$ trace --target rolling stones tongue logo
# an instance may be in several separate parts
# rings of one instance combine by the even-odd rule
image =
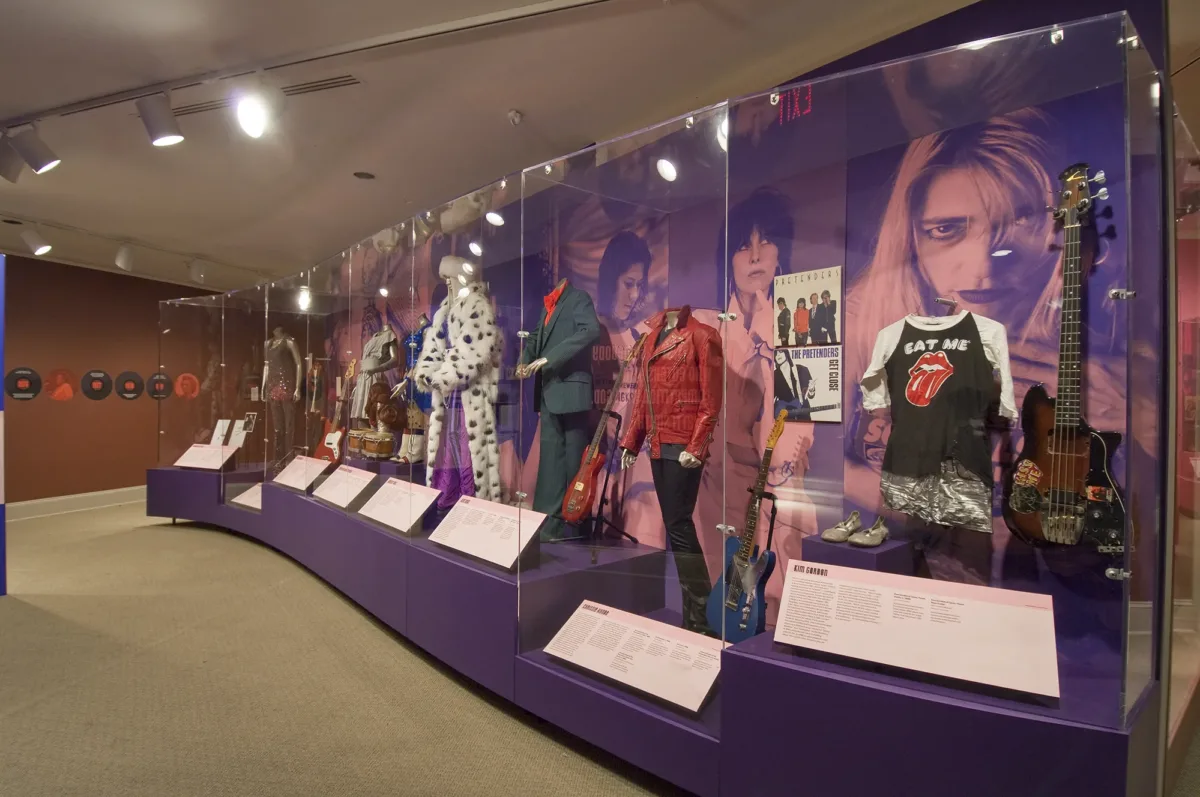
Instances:
[[[920,407],[928,407],[943,384],[954,372],[954,368],[943,351],[923,353],[909,371],[910,379],[906,388],[906,397],[911,404]]]

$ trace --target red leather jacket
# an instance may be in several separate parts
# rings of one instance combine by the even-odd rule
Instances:
[[[692,318],[688,305],[679,309],[662,311],[651,319],[647,342],[639,358],[637,373],[638,385],[621,447],[637,453],[648,440],[651,458],[660,458],[660,445],[664,443],[683,444],[688,452],[702,460],[706,458],[722,406],[723,382],[723,355],[720,336],[717,330]],[[676,326],[659,346],[654,345],[665,327],[668,312],[678,312]]]

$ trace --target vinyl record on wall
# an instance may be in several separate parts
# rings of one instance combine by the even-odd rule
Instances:
[[[78,384],[72,372],[66,369],[55,369],[50,372],[45,381],[46,389],[50,398],[55,401],[68,401],[74,398],[75,392],[75,385]]]
[[[8,396],[15,400],[31,400],[41,393],[42,381],[37,372],[30,368],[24,367],[13,368],[5,377],[5,390]]]
[[[163,372],[157,372],[149,378],[146,390],[148,395],[153,399],[158,400],[165,399],[171,395],[173,390],[173,382],[170,376]]]
[[[144,389],[143,381],[137,373],[130,371],[119,373],[115,381],[115,392],[121,399],[132,400],[139,398],[142,394]]]
[[[111,376],[102,370],[89,370],[82,378],[80,384],[82,392],[86,397],[92,400],[102,400],[108,397],[112,391],[113,384]]]
[[[200,388],[200,381],[196,376],[190,373],[185,373],[180,375],[176,381],[174,392],[177,397],[188,399],[193,399],[198,396]]]

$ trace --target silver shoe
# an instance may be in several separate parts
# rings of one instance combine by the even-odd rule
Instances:
[[[850,545],[858,547],[876,547],[886,540],[889,534],[888,530],[884,524],[881,516],[875,522],[870,528],[856,532],[849,537],[848,541]]]
[[[856,509],[848,517],[831,528],[824,530],[821,534],[821,539],[828,542],[837,543],[845,543],[851,536],[851,535],[862,530],[860,514]]]

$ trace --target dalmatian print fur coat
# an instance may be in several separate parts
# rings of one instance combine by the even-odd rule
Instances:
[[[457,280],[433,317],[430,330],[425,336],[414,375],[418,388],[432,394],[432,408],[427,435],[427,484],[431,483],[435,459],[439,450],[447,413],[445,398],[460,389],[477,497],[497,501],[501,498],[499,452],[495,415],[502,346],[491,301],[471,264],[461,258],[446,257],[438,270],[447,279],[463,274],[468,282],[463,286]]]

